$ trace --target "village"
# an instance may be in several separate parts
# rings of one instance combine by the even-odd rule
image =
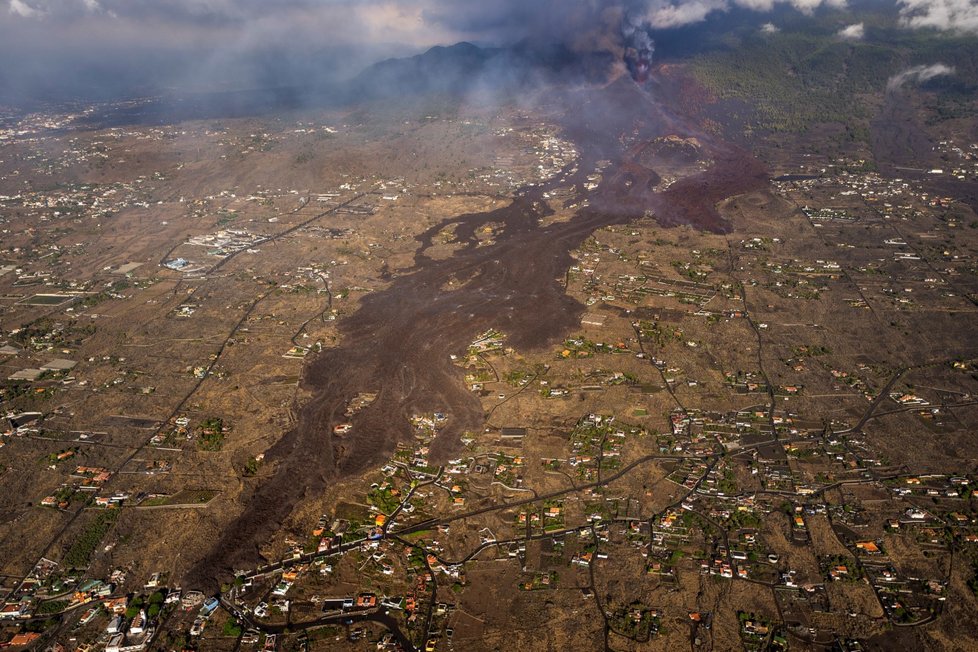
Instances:
[[[410,125],[343,116],[75,131],[78,114],[27,118],[0,133],[0,410],[0,470],[7,530],[0,538],[0,646],[108,652],[165,649],[516,649],[560,612],[587,614],[572,626],[581,640],[633,650],[648,642],[706,649],[861,649],[858,641],[895,628],[922,628],[973,609],[978,572],[973,434],[978,352],[969,336],[978,288],[974,213],[965,205],[926,186],[928,179],[974,177],[975,145],[949,140],[939,145],[949,164],[894,180],[847,158],[804,158],[763,189],[719,206],[731,233],[662,227],[649,215],[591,232],[557,281],[580,308],[578,322],[557,340],[535,348],[514,345],[504,323],[473,331],[450,358],[454,381],[481,409],[482,427],[465,430],[447,459],[435,454],[457,417],[449,403],[406,415],[382,464],[303,500],[281,528],[269,527],[252,566],[234,569],[219,586],[186,585],[201,540],[216,541],[240,505],[276,467],[276,444],[317,390],[304,382],[304,364],[341,343],[340,323],[423,258],[445,260],[466,246],[492,251],[503,224],[465,234],[452,217],[504,206],[516,190],[558,178],[581,154],[553,125],[516,110],[502,117],[424,113]],[[364,386],[324,423],[324,444],[340,448],[363,435],[364,418],[392,396]],[[571,219],[582,204],[567,187],[547,192],[548,223]],[[374,170],[345,154],[357,147],[378,161]],[[445,153],[423,155],[432,138],[448,142]],[[505,614],[524,613],[526,626],[514,630]],[[588,190],[599,187],[601,164],[587,176]],[[204,178],[215,166],[229,167],[228,177]],[[268,161],[272,172],[254,173],[255,160]]]

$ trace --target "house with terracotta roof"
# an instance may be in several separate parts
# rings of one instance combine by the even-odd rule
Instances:
[[[35,632],[26,632],[15,635],[10,641],[8,646],[13,647],[19,647],[28,646],[40,637],[40,634]]]

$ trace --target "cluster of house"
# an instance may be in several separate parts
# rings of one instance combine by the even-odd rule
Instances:
[[[959,145],[952,140],[941,140],[934,148],[944,159],[957,158],[956,164],[946,170],[940,170],[937,174],[948,174],[959,180],[973,179],[978,178],[978,143],[972,143],[968,145]]]

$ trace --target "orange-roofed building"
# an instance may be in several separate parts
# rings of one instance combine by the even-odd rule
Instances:
[[[26,633],[21,633],[16,635],[10,640],[9,645],[13,647],[17,647],[29,645],[41,636],[39,633],[31,632]]]
[[[377,603],[377,599],[375,595],[371,594],[362,594],[357,597],[356,606],[360,608],[370,608],[375,607]]]

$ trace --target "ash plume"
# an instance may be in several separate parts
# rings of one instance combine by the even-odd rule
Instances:
[[[646,21],[638,22],[626,13],[622,19],[621,32],[624,48],[623,59],[633,79],[640,83],[647,81],[651,72],[652,58],[655,48],[654,42],[651,36],[651,25]]]
[[[907,83],[921,84],[937,77],[951,75],[955,72],[954,68],[942,63],[938,63],[930,65],[920,65],[909,68],[895,75],[888,80],[887,87],[887,92],[893,92],[899,90]]]

